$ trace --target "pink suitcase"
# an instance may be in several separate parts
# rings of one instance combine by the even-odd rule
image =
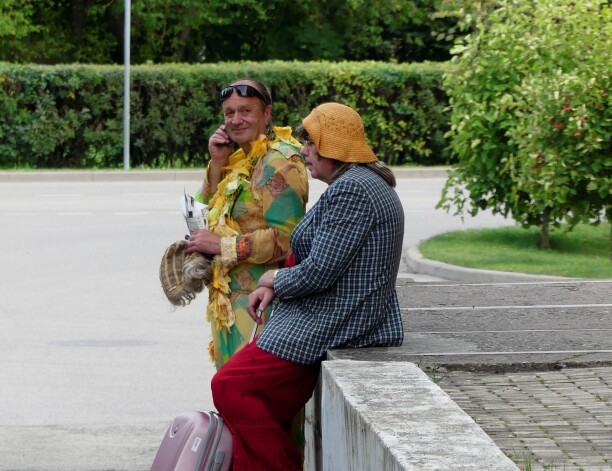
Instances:
[[[233,440],[232,433],[223,422],[222,418],[215,412],[187,411],[174,418],[159,448],[150,471],[227,471],[231,470]]]

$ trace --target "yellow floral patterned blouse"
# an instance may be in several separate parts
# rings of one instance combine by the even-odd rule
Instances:
[[[290,251],[289,239],[292,231],[304,214],[308,196],[308,178],[299,143],[293,138],[289,127],[275,127],[273,140],[262,135],[254,143],[248,156],[241,149],[230,156],[229,165],[223,169],[222,178],[214,195],[206,195],[206,184],[203,192],[198,193],[197,199],[209,205],[209,230],[221,236],[221,254],[213,258],[213,280],[209,287],[209,299],[206,318],[212,323],[213,338],[209,346],[211,356],[217,368],[221,367],[231,356],[248,342],[254,323],[247,311],[248,294],[254,290],[259,279],[266,270],[280,267]],[[265,321],[269,313],[264,314]]]

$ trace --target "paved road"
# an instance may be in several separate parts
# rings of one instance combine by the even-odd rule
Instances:
[[[205,353],[210,333],[204,318],[205,293],[188,308],[172,310],[161,292],[157,276],[160,257],[167,246],[186,232],[178,210],[178,200],[184,189],[194,190],[198,178],[190,174],[182,180],[83,181],[76,175],[69,181],[3,181],[0,185],[0,241],[2,266],[0,277],[0,471],[43,470],[47,471],[142,470],[148,469],[169,419],[185,408],[212,408],[208,383],[214,371]],[[407,214],[406,246],[439,232],[468,227],[507,224],[511,222],[485,215],[465,223],[435,209],[444,178],[400,178],[398,190]],[[312,181],[311,204],[324,190],[323,183]]]
[[[205,295],[185,309],[172,310],[162,296],[157,277],[159,259],[167,244],[185,234],[176,201],[184,188],[193,189],[198,181],[192,176],[177,180],[10,182],[0,183],[0,240],[2,267],[0,276],[0,470],[148,470],[169,419],[180,410],[196,407],[211,408],[209,380],[214,371],[205,355],[209,332],[203,313]],[[419,363],[483,428],[502,448],[519,462],[531,461],[532,469],[612,469],[612,404],[611,367],[583,368],[598,365],[610,349],[610,301],[593,301],[598,296],[611,293],[605,284],[591,284],[591,289],[565,284],[534,287],[535,292],[509,296],[513,285],[413,285],[404,279],[400,290],[407,323],[406,359]],[[406,248],[434,234],[450,230],[512,223],[486,214],[464,222],[434,209],[445,179],[440,177],[399,179],[398,190],[406,212]],[[572,300],[561,307],[538,296],[540,288],[549,298],[559,292]],[[324,190],[324,184],[312,181],[311,205]],[[579,369],[558,367],[565,358],[568,367],[577,357],[588,360]],[[472,372],[455,371],[453,364],[464,367],[472,361]],[[404,273],[420,282],[437,278]],[[517,364],[532,365],[536,371],[522,371]],[[532,361],[545,348],[549,357]],[[528,297],[540,310],[525,307]],[[419,291],[420,305],[408,290]],[[547,363],[555,367],[554,372],[541,367]],[[514,350],[513,356],[499,355]]]
[[[184,184],[94,183],[52,184],[0,184],[0,244],[2,252],[0,279],[0,470],[147,470],[169,419],[182,409],[197,407],[210,408],[209,379],[213,372],[206,353],[209,334],[203,315],[204,298],[185,309],[173,311],[161,293],[157,276],[159,261],[165,247],[185,233],[176,208]]]

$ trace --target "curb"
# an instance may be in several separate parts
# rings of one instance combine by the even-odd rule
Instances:
[[[204,169],[188,170],[78,170],[18,171],[0,171],[0,182],[97,182],[130,181],[202,181]],[[392,168],[396,178],[447,178],[450,167],[404,168]]]
[[[138,170],[95,171],[97,170],[79,171],[62,170],[56,171],[52,170],[46,171],[0,171],[0,182],[88,182],[139,181],[192,181],[201,181],[203,177],[203,169],[198,170],[150,170],[146,171]]]
[[[579,280],[579,278],[560,277],[512,272],[504,272],[489,270],[467,268],[448,264],[441,262],[425,259],[416,247],[410,247],[404,253],[404,260],[407,266],[416,273],[429,275],[452,281],[471,282],[477,283],[490,282],[509,282],[532,281],[562,281]]]

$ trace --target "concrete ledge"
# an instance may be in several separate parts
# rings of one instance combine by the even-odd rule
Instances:
[[[401,362],[388,363],[336,360],[323,362],[321,378],[322,396],[321,401],[322,471],[384,470],[389,471],[412,470],[518,470],[516,466],[485,433],[450,397],[413,363]]]
[[[410,247],[404,253],[403,257],[407,266],[416,273],[438,277],[446,280],[477,283],[486,282],[507,282],[530,281],[552,281],[577,280],[574,278],[560,277],[511,272],[502,272],[498,271],[468,268],[452,265],[441,262],[425,259],[416,247]]]

